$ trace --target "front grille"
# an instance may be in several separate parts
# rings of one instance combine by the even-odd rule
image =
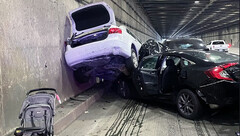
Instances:
[[[93,33],[86,35],[83,36],[75,39],[73,40],[71,46],[72,48],[80,46],[86,44],[94,42],[99,41],[106,39],[108,35],[108,31],[104,30],[105,31],[101,31],[94,33]]]

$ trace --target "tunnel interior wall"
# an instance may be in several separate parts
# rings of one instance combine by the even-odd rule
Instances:
[[[23,101],[28,90],[43,87],[49,87],[56,88],[60,96],[63,101],[85,90],[95,82],[91,81],[85,84],[81,84],[76,83],[72,75],[72,70],[66,66],[63,54],[64,54],[65,48],[64,42],[70,35],[70,23],[68,19],[68,12],[84,4],[99,1],[91,0],[87,1],[79,0],[27,0],[0,0],[0,13],[1,17],[0,26],[0,30],[1,34],[0,39],[0,135],[6,135],[20,125],[20,120],[17,118]],[[160,39],[160,38],[151,25],[141,9],[133,1],[123,0],[105,0],[113,9],[116,15],[117,25],[124,24],[143,42],[150,38]]]
[[[210,32],[197,36],[203,39],[206,44],[210,43],[210,41],[215,40],[225,40],[226,43],[228,43],[232,44],[232,48],[234,48],[238,49],[240,44],[239,43],[239,33],[240,33],[239,29],[239,25],[236,25],[228,27],[222,29],[211,32]]]

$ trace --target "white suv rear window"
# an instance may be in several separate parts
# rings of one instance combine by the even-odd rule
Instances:
[[[78,11],[72,14],[72,17],[76,25],[76,30],[79,31],[91,28],[108,23],[110,20],[110,16],[107,9],[102,5],[97,5],[89,7],[88,7]]]
[[[213,42],[213,45],[222,44],[224,44],[224,42],[220,41],[218,42]]]

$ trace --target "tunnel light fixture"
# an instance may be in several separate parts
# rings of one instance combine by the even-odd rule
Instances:
[[[194,4],[199,4],[201,2],[199,1],[194,1]]]
[[[225,8],[219,8],[222,10],[227,9]]]
[[[230,4],[226,4],[228,5],[224,5],[227,7],[233,6]]]

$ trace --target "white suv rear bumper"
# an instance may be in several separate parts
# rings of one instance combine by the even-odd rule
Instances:
[[[67,51],[65,53],[65,58],[68,65],[69,66],[72,68],[76,65],[97,57],[104,56],[115,55],[119,55],[124,57],[125,58],[129,58],[131,55],[131,45],[127,45],[127,44],[121,41],[117,38],[113,38],[109,39],[107,37],[107,39],[100,41],[87,44],[83,45],[73,48],[71,48],[69,44],[67,47]]]

